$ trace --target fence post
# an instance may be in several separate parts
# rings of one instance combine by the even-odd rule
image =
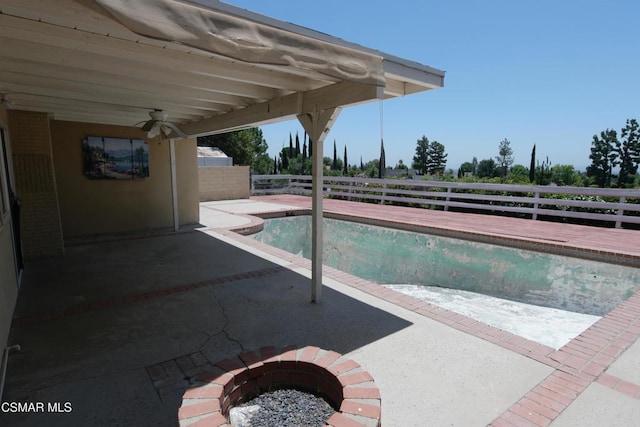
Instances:
[[[383,185],[382,191],[382,195],[381,199],[380,204],[384,204],[385,202],[387,191],[387,185],[385,182]]]
[[[448,187],[447,192],[444,209],[445,213],[449,208],[450,196],[452,192],[452,187]]]
[[[532,220],[537,220],[539,206],[540,192],[538,191],[536,191],[534,197],[533,209]]]
[[[620,207],[617,212],[615,226],[615,228],[622,228],[622,222],[624,215],[624,208]],[[626,202],[626,197],[621,195],[619,200],[620,204],[625,204]]]

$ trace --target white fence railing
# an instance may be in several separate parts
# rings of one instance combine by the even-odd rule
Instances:
[[[452,208],[459,211],[486,211],[514,214],[535,220],[546,217],[569,218],[576,220],[612,222],[616,228],[621,228],[623,224],[640,224],[640,190],[624,189],[609,189],[577,187],[536,186],[425,181],[413,180],[378,179],[324,176],[323,189],[324,196],[347,200],[386,203],[408,206],[440,206],[446,211]],[[311,176],[305,175],[254,175],[251,179],[251,195],[280,194],[293,194],[310,195],[312,183]]]

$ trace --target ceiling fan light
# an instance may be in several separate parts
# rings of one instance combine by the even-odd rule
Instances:
[[[155,123],[147,133],[147,137],[150,138],[154,138],[159,135],[160,131],[160,125],[159,123]]]

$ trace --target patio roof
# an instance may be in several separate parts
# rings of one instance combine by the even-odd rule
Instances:
[[[15,109],[48,113],[56,120],[132,126],[148,121],[150,111],[163,110],[154,120],[170,121],[170,154],[174,156],[174,138],[220,133],[294,118],[298,119],[308,134],[315,153],[322,153],[323,140],[343,107],[443,87],[445,72],[370,49],[315,31],[279,21],[213,0],[29,0],[3,0],[0,4],[0,94],[12,101]],[[319,301],[322,281],[322,214],[322,156],[315,156],[313,166],[313,232],[312,302]],[[179,223],[175,179],[171,179],[175,230]],[[149,138],[157,134],[158,125],[147,129]],[[177,173],[172,159],[172,178]]]
[[[302,114],[419,92],[443,86],[444,72],[314,31],[212,0],[141,0],[134,2],[119,0],[3,0],[0,6],[0,92],[8,95],[16,109],[51,113],[53,119],[129,126],[149,119],[148,112],[161,109],[190,136],[216,133],[293,118]]]

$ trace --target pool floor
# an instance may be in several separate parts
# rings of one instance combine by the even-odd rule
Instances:
[[[602,317],[597,316],[538,306],[479,294],[462,290],[430,286],[401,284],[387,284],[383,286],[424,301],[472,318],[476,320],[550,347],[559,349]]]

